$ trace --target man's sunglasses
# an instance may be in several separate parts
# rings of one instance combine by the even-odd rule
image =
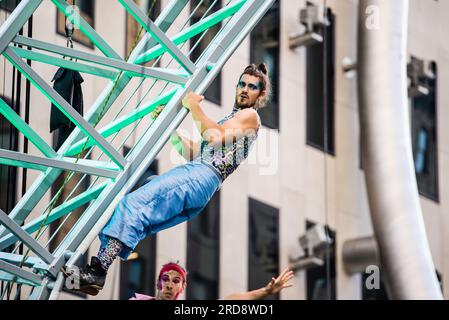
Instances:
[[[246,86],[250,89],[249,90],[253,91],[260,90],[258,83],[257,85],[252,83],[248,83],[248,84],[245,82],[241,80],[238,83],[238,87],[241,89],[245,88]]]

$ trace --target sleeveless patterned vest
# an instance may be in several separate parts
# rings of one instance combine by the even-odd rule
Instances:
[[[209,145],[207,141],[202,140],[201,144],[199,157],[201,162],[203,162],[212,166],[220,173],[223,182],[232,172],[234,172],[240,164],[245,160],[257,137],[258,130],[260,126],[260,118],[258,115],[259,125],[257,130],[233,142],[226,145],[213,146]],[[234,117],[235,115],[240,109],[234,106],[232,112],[217,123],[221,125],[226,121]]]

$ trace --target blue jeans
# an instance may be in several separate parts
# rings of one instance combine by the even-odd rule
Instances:
[[[118,239],[126,246],[119,255],[125,260],[141,240],[150,235],[171,227],[190,219],[202,211],[213,195],[221,186],[222,181],[218,172],[208,165],[197,161],[193,161],[176,167],[157,177],[133,192],[126,195],[119,203],[112,216],[99,235],[103,247],[106,242],[106,236]]]

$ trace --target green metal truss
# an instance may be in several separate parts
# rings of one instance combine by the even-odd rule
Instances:
[[[42,172],[9,214],[0,210],[0,282],[32,287],[29,299],[56,299],[64,283],[60,267],[72,266],[87,249],[111,216],[117,203],[136,183],[188,113],[180,104],[185,92],[194,91],[200,94],[204,92],[236,49],[271,6],[275,0],[231,0],[215,13],[204,14],[198,23],[184,27],[173,36],[167,36],[167,31],[183,18],[181,14],[189,0],[171,0],[155,21],[151,21],[132,0],[117,0],[143,29],[145,34],[126,61],[81,17],[63,0],[51,1],[100,51],[102,56],[18,35],[20,30],[41,4],[43,0],[22,0],[0,29],[0,53],[76,126],[59,150],[55,150],[1,98],[0,113],[34,145],[42,155],[26,154],[15,151],[0,149],[0,164],[37,170]],[[109,83],[83,118],[23,59],[74,70],[107,79]],[[53,223],[82,208],[83,214],[55,249],[51,250],[40,236]],[[196,62],[191,61],[183,47],[192,37],[207,33],[209,28],[222,23],[221,29]],[[70,195],[56,205],[58,194],[48,201],[46,194],[64,173],[70,179],[75,173],[82,177]],[[139,79],[139,89],[143,83],[151,85],[144,98],[136,104],[132,98],[137,90],[121,105],[120,95],[133,89],[134,79]],[[150,114],[160,105],[166,106],[156,119],[151,119],[145,130],[137,130],[140,124],[150,119]],[[5,250],[15,244],[23,244],[33,253],[24,255]],[[135,144],[127,155],[123,156],[123,146],[130,134],[137,135]],[[171,59],[167,66],[146,66],[146,62],[163,57]],[[84,192],[74,194],[84,178],[92,181]],[[101,154],[95,161],[88,158],[94,154]],[[127,135],[124,141],[115,138]],[[46,208],[38,212],[37,206]],[[34,104],[32,108],[42,108]],[[56,234],[46,234],[51,238]]]

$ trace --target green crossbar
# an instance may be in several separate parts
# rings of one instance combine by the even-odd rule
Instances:
[[[171,39],[171,40],[175,45],[179,45],[213,26],[217,24],[236,13],[243,5],[247,0],[240,0],[220,10],[198,22],[183,31]],[[166,48],[160,45],[158,45],[153,48],[137,57],[135,63],[139,64],[143,64],[167,52]]]
[[[77,62],[56,57],[32,51],[10,46],[13,51],[22,58],[28,59],[34,61],[40,62],[68,69],[78,71],[84,73],[109,79],[110,80],[114,80],[118,76],[118,72],[97,67],[91,66]]]
[[[46,220],[44,215],[42,215],[32,221],[31,221],[22,227],[27,233],[31,234],[39,229],[44,221],[45,220],[45,224],[43,225],[48,225],[80,207],[84,205],[97,198],[99,195],[108,184],[108,182],[105,182],[90,189],[75,197],[53,209],[51,213]],[[18,240],[16,236],[12,234],[9,234],[0,239],[0,250],[4,248],[8,247]]]
[[[103,137],[107,138],[113,134],[118,132],[129,125],[142,118],[154,111],[157,107],[168,102],[173,96],[176,93],[177,89],[174,89],[150,102],[146,107],[140,108],[134,110],[125,116],[119,118],[109,124],[103,128],[98,131]],[[86,137],[72,146],[65,154],[68,156],[73,156],[81,152],[83,147],[83,145],[85,150],[94,144],[90,139],[85,146],[86,141]]]
[[[45,141],[18,116],[16,112],[14,112],[6,102],[0,98],[0,113],[12,124],[30,141],[46,156],[50,158],[53,158],[57,156],[57,154]]]
[[[25,285],[36,287],[36,286],[40,286],[40,284],[35,283],[11,274],[0,270],[0,281],[11,282],[20,284]]]
[[[61,12],[91,41],[105,56],[114,58],[121,59],[120,55],[117,54],[107,43],[103,38],[99,36],[95,30],[81,17],[74,17],[72,5],[67,4],[65,0],[51,0]]]

